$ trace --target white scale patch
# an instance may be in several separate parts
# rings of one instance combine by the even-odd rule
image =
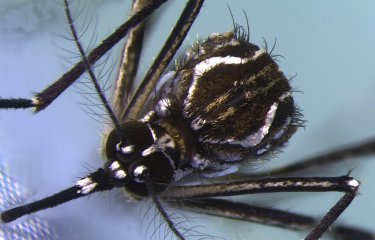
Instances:
[[[112,171],[114,171],[120,168],[120,163],[119,165],[118,161],[114,161],[110,166],[109,169]]]
[[[148,127],[152,135],[153,139],[155,143],[146,149],[142,152],[142,156],[146,156],[158,150],[162,150],[162,151],[169,147],[170,148],[175,148],[175,144],[172,138],[167,134],[165,134],[159,138],[158,138],[156,133],[149,123],[148,126]]]
[[[173,140],[168,134],[164,134],[166,135],[161,136],[158,140],[156,144],[157,144],[157,148],[162,149],[171,148],[175,148],[175,145]]]
[[[125,154],[129,154],[133,153],[135,146],[133,145],[129,145],[127,146],[123,146],[125,147],[121,148],[122,153]]]
[[[206,120],[201,118],[202,117],[199,117],[195,118],[193,121],[192,119],[191,126],[193,130],[198,130],[203,127],[206,123]]]
[[[131,154],[134,150],[135,146],[133,145],[129,145],[122,147],[121,148],[121,143],[118,143],[116,146],[116,150],[119,151],[120,151],[124,154]]]
[[[211,165],[211,162],[208,160],[204,158],[199,154],[194,154],[192,157],[191,162],[191,166],[195,169],[199,169],[201,170],[206,168]]]
[[[138,182],[143,182],[138,179],[138,177],[142,175],[145,170],[147,170],[147,167],[143,165],[139,165],[141,166],[136,167],[133,173],[136,178],[135,180]]]
[[[39,99],[37,98],[32,98],[31,100],[33,105],[39,105],[40,103]]]
[[[212,50],[215,51],[217,51],[219,49],[229,45],[230,46],[235,46],[240,44],[241,43],[237,40],[235,39],[233,39],[229,42],[225,42],[221,45],[214,46],[216,47]]]
[[[115,177],[116,179],[120,179],[120,180],[125,178],[127,176],[125,171],[123,170],[119,170],[115,172]]]
[[[170,81],[173,81],[175,79],[176,71],[168,71],[159,79],[155,87],[155,91],[153,92],[159,92],[162,88],[163,92],[169,93],[173,90],[169,87],[167,87]]]
[[[262,49],[255,52],[254,56],[253,56],[249,58],[243,58],[230,56],[222,57],[214,57],[207,59],[204,60],[196,65],[194,68],[193,80],[191,85],[188,91],[188,95],[186,100],[185,101],[185,109],[188,108],[191,106],[191,100],[193,96],[197,86],[198,81],[197,81],[203,74],[219,64],[244,64],[250,61],[255,60],[260,56],[265,53],[267,53]],[[186,115],[185,117],[191,117],[187,115],[186,110],[184,112],[185,116]]]
[[[357,188],[360,184],[357,180],[353,179],[347,182],[347,184],[353,188]]]
[[[80,187],[82,189],[77,191],[78,194],[82,194],[85,195],[91,192],[95,189],[98,184],[99,183],[94,182],[91,178],[87,177],[76,182],[76,186]]]
[[[147,148],[143,151],[142,152],[142,156],[145,157],[155,152],[157,149],[155,146],[156,145],[152,145],[148,148]]]
[[[237,172],[239,168],[237,165],[221,165],[226,167],[220,171],[215,171],[207,173],[202,173],[202,177],[203,176],[207,178],[214,178],[221,177]]]
[[[276,133],[273,139],[276,140],[280,138],[284,133],[285,131],[291,123],[292,121],[291,117],[288,117],[285,121],[285,122],[282,126],[280,130]],[[291,97],[291,92],[289,91],[284,93],[277,99],[282,102],[283,102],[285,98],[289,97],[290,95]]]
[[[206,141],[204,142],[226,144],[224,143],[235,145],[240,145],[245,148],[252,147],[253,147],[259,144],[268,133],[271,126],[275,117],[278,106],[278,102],[275,102],[270,108],[268,112],[263,126],[256,132],[246,137],[245,139],[241,140],[236,140],[232,138],[223,140],[214,140],[216,139],[203,140]]]
[[[286,129],[291,123],[291,117],[288,117],[285,122],[282,126],[280,130],[275,134],[273,139],[276,140],[280,138],[284,133]]]
[[[154,130],[149,123],[148,125],[147,123],[147,126],[151,133],[154,141],[155,143],[157,140],[157,136]]]
[[[114,161],[109,167],[110,170],[114,172],[114,175],[116,179],[120,179],[120,180],[125,178],[127,175],[125,171],[119,168],[121,167],[118,161]]]
[[[259,155],[260,155],[268,151],[270,148],[271,147],[270,144],[267,144],[265,147],[258,150],[257,150],[256,154]]]
[[[216,32],[212,33],[207,37],[210,39],[216,38],[217,37],[221,35],[218,33],[214,33]]]
[[[37,107],[40,103],[39,99],[35,97],[36,98],[33,98],[31,99],[32,103],[34,105],[33,109],[35,113],[37,111]]]
[[[166,98],[162,98],[157,104],[155,108],[155,111],[158,116],[165,117],[169,116],[171,114],[169,108],[170,110],[171,104],[170,99]]]
[[[142,151],[142,156],[147,156],[155,152],[156,151],[162,151],[162,152],[167,148],[175,148],[175,144],[172,138],[167,134],[166,134],[157,139],[157,142],[149,147]]]
[[[282,102],[283,100],[284,102],[284,99],[292,95],[293,94],[289,91],[285,92],[277,99]]]
[[[146,149],[142,152],[142,156],[147,156],[155,152],[155,151],[159,151],[160,152],[169,160],[172,167],[175,168],[175,164],[172,158],[167,154],[165,150],[168,148],[176,148],[175,143],[171,136],[169,134],[165,134],[158,138],[157,138],[156,134],[150,126],[150,131],[152,131],[153,136],[155,143]]]
[[[134,175],[137,176],[141,175],[143,172],[144,171],[148,168],[143,165],[139,165],[141,166],[136,167],[134,171]]]
[[[146,122],[150,122],[150,121],[155,115],[155,111],[151,111],[147,113],[144,117],[139,120],[140,121],[144,123]]]
[[[245,139],[241,140],[230,139],[222,140],[217,140],[213,139],[205,140],[205,142],[214,143],[222,143],[220,144],[226,143],[234,145],[240,145],[245,148],[249,147],[253,147],[259,144],[268,133],[271,126],[275,117],[278,106],[278,102],[274,102],[267,113],[267,114],[264,125],[256,132],[246,137]],[[281,137],[284,133],[286,128],[290,125],[291,121],[291,120],[290,116],[283,125],[280,131],[276,133],[274,139],[277,139]],[[283,101],[283,100],[291,95],[290,91],[283,93],[278,99],[279,101]],[[267,148],[258,150],[257,154],[261,154],[268,150]]]
[[[252,147],[257,145],[262,141],[266,134],[268,134],[270,128],[272,124],[277,110],[278,104],[278,102],[275,102],[270,108],[268,112],[267,113],[264,125],[255,133],[251,134],[243,140],[239,141],[232,140],[234,141],[229,141],[230,144],[238,144],[244,147]]]

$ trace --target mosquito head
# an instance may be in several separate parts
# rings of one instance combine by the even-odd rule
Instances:
[[[115,187],[125,187],[127,191],[137,196],[141,197],[149,195],[150,191],[149,187],[152,187],[152,191],[157,193],[166,189],[173,179],[174,172],[179,161],[179,153],[172,138],[168,135],[164,129],[156,124],[132,121],[122,124],[123,142],[119,138],[117,132],[113,130],[109,135],[106,144],[106,153],[108,160],[105,168],[110,172],[110,176]]]

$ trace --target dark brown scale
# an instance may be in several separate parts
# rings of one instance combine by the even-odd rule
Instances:
[[[203,157],[213,164],[207,167],[212,170],[218,163],[229,162],[238,162],[251,159],[256,159],[261,155],[267,154],[283,146],[297,129],[299,113],[290,94],[292,89],[287,78],[283,74],[274,60],[268,53],[260,51],[259,47],[248,42],[245,38],[236,36],[234,31],[220,35],[212,35],[206,40],[192,47],[185,57],[183,65],[179,67],[174,78],[163,87],[170,90],[156,99],[166,98],[170,100],[171,104],[169,108],[171,115],[167,116],[156,116],[155,120],[160,123],[167,122],[173,126],[175,132],[180,132],[174,136],[176,143],[180,137],[186,145],[180,149],[190,152],[184,155],[189,157],[186,162],[194,165],[194,156]],[[220,57],[223,62],[212,66],[204,71],[200,76],[196,76],[196,82],[194,82],[195,66],[213,57]],[[252,144],[246,142],[246,138],[255,134],[263,128],[267,129],[267,133]],[[243,59],[243,63],[225,63],[224,57],[234,57]],[[274,120],[268,119],[270,125],[265,127],[268,115],[272,115]],[[275,112],[271,112],[271,107],[277,103]],[[197,124],[201,120],[201,125]]]

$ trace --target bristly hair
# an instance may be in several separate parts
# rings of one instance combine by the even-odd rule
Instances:
[[[95,81],[98,85],[100,90],[104,95],[108,103],[111,102],[108,93],[112,88],[110,81],[111,81],[111,76],[115,66],[114,62],[110,60],[110,53],[107,53],[104,57],[90,67],[93,74],[87,73],[76,82],[74,91],[85,99],[83,101],[78,103],[81,110],[86,113],[91,118],[97,122],[107,125],[113,125],[110,115],[107,110],[100,97],[91,77],[95,76]],[[80,43],[84,55],[74,50],[66,49],[61,49],[68,53],[68,56],[63,58],[71,65],[83,58],[92,50],[94,45],[97,40],[96,24],[95,18],[91,16],[90,6],[84,1],[71,1],[67,1],[68,7],[75,3],[74,12],[70,12],[71,7],[67,8],[70,13],[70,21],[68,18],[65,25],[74,27],[77,36],[75,37],[72,32],[72,29],[64,27],[66,34],[56,34],[60,37],[73,42],[72,48],[77,46],[77,41],[81,41],[87,35],[90,42],[84,46]],[[65,8],[65,6],[61,3],[56,3],[58,4]],[[67,18],[67,14],[65,10],[65,15]]]
[[[237,40],[242,41],[250,42],[250,27],[248,17],[245,11],[243,9],[243,13],[245,17],[246,23],[246,29],[235,21],[233,12],[232,12],[230,7],[228,3],[227,2],[227,7],[230,14],[232,20],[233,30],[234,33]]]
[[[113,110],[112,109],[108,100],[106,97],[102,87],[99,82],[87,57],[86,52],[82,46],[79,38],[83,35],[79,35],[74,23],[75,20],[72,15],[69,6],[70,2],[68,0],[64,0],[65,14],[68,22],[72,37],[80,54],[88,75],[89,75],[88,79],[90,80],[94,87],[94,91],[99,98],[101,103],[101,107],[106,111],[111,122],[119,137],[122,138],[122,132],[121,128],[120,123]]]
[[[203,53],[200,52],[200,47],[205,40],[200,38],[191,44],[190,45],[185,52],[185,53],[180,55],[176,57],[174,64],[167,70],[172,71],[178,71],[187,61],[187,60],[191,58],[191,56],[199,56]],[[233,28],[231,31],[234,35],[234,39],[238,40],[239,41],[249,42],[250,40],[250,27],[247,14],[243,9],[243,11],[246,21],[246,28],[243,26],[235,22],[234,16],[229,5],[227,3],[228,10],[230,14],[232,22]]]
[[[159,207],[162,207],[162,210],[168,217],[173,223],[176,228],[182,234],[184,238],[189,239],[197,239],[206,240],[223,239],[206,233],[207,228],[201,225],[194,224],[203,217],[195,217],[187,216],[179,212],[175,209],[171,210],[171,208],[165,203],[163,203],[159,206],[156,205],[155,201],[148,201],[146,210],[143,214],[142,220],[142,224],[147,224],[145,232],[145,239],[172,239],[174,235],[167,222],[166,222],[161,214]]]

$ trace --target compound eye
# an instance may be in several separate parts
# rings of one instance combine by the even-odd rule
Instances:
[[[121,127],[123,139],[121,139],[117,131],[113,130],[110,132],[107,138],[105,148],[105,152],[107,156],[107,159],[118,159],[122,161],[128,161],[135,154],[139,151],[148,147],[154,143],[153,137],[147,125],[148,124],[134,121],[122,123]]]
[[[159,193],[165,190],[170,184],[173,181],[174,167],[170,160],[164,153],[159,151],[155,151],[145,156],[130,164],[128,170],[129,176],[131,180],[126,186],[127,191],[132,193],[138,196],[147,196],[151,193],[149,187],[151,187],[154,193]]]
[[[116,159],[117,153],[118,153],[118,149],[121,145],[121,140],[118,136],[114,130],[112,130],[109,134],[106,141],[105,150],[105,154],[106,152],[107,159]]]
[[[148,155],[141,158],[135,162],[131,164],[129,168],[129,172],[132,173],[132,177],[134,181],[139,183],[148,182],[154,185],[169,185],[172,180],[174,171],[174,167],[171,161],[163,152],[155,151]]]
[[[133,144],[127,139],[124,140],[127,142],[121,142],[121,139],[120,139],[115,131],[112,131],[109,135],[107,139],[106,147],[105,151],[108,159],[116,159],[122,161],[122,162],[126,162],[126,160],[132,159],[135,152],[137,151],[137,147]]]

